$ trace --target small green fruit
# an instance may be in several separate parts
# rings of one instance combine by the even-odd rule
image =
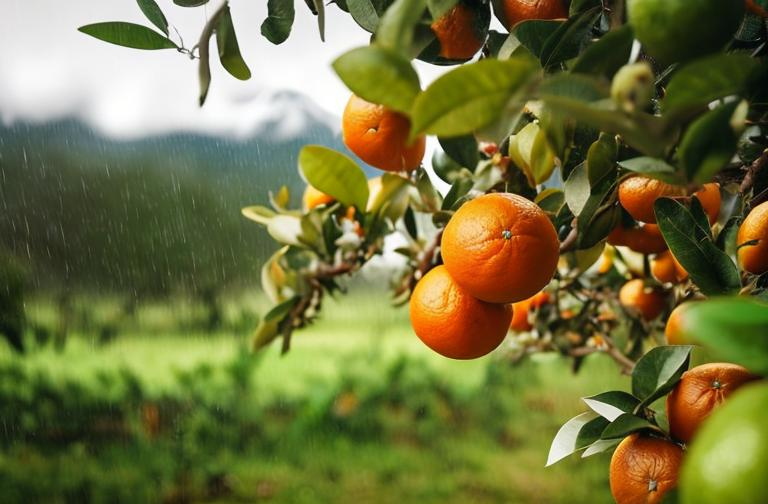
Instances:
[[[654,93],[654,82],[655,78],[651,66],[647,62],[635,63],[637,64],[626,65],[619,69],[612,81],[611,92],[612,99],[626,112],[632,112],[645,109],[650,103]]]

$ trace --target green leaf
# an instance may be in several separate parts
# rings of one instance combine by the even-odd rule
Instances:
[[[299,168],[306,181],[315,188],[333,197],[338,201],[347,206],[354,206],[360,210],[366,209],[369,193],[366,176],[360,167],[351,159],[345,155],[325,147],[309,145],[301,149],[299,156]]]
[[[281,44],[289,37],[295,18],[294,0],[268,0],[268,16],[261,25],[261,34],[273,44]]]
[[[616,161],[618,153],[618,145],[614,136],[608,134],[602,133],[597,140],[589,147],[587,155],[587,168],[590,185],[595,185],[601,180],[606,177],[615,176],[617,166]]]
[[[596,75],[611,79],[616,72],[629,61],[634,38],[633,30],[628,24],[609,32],[597,41],[587,47],[573,65],[572,72]]]
[[[318,28],[321,41],[325,42],[325,5],[323,0],[310,0],[314,6],[314,13],[316,14],[318,23]]]
[[[564,23],[563,21],[549,20],[527,20],[519,23],[512,28],[511,35],[517,38],[520,44],[531,52],[535,57],[540,58],[541,54],[546,42]]]
[[[704,107],[712,101],[726,96],[740,93],[744,88],[749,78],[758,66],[758,62],[754,58],[741,54],[720,54],[696,60],[680,69],[674,74],[667,87],[665,98],[662,104],[663,111],[676,116],[683,115]]]
[[[414,30],[426,8],[426,0],[396,0],[386,11],[381,18],[376,32],[375,43],[380,46],[405,55],[410,54],[413,42]]]
[[[137,3],[147,19],[167,36],[168,34],[168,23],[162,11],[155,1],[156,0],[137,0]]]
[[[559,64],[578,55],[581,48],[585,44],[592,25],[594,24],[601,11],[601,7],[597,6],[569,19],[559,27],[557,31],[547,39],[541,52],[540,58],[542,65],[546,68]]]
[[[632,373],[632,394],[642,400],[642,406],[650,404],[656,399],[668,393],[675,385],[688,367],[690,358],[691,346],[661,346],[650,349],[636,364]]]
[[[440,18],[444,14],[445,14],[457,4],[460,0],[427,0],[427,6],[431,15],[433,20]]]
[[[287,300],[280,303],[273,307],[270,311],[265,314],[263,319],[265,322],[278,321],[282,320],[299,301],[302,298],[299,296],[293,296]]]
[[[514,59],[503,61],[487,59],[474,63],[467,64],[445,74],[432,83],[426,90],[417,96],[412,111],[412,138],[424,132],[442,136],[458,136],[469,133],[490,124],[503,114],[512,114],[514,110],[521,109],[524,100],[520,93],[532,79],[537,70],[536,65],[528,60]]]
[[[578,217],[581,213],[590,197],[591,193],[591,188],[586,165],[582,163],[574,168],[569,175],[564,185],[565,197],[566,203],[573,214]]]
[[[206,23],[202,31],[198,44],[199,54],[198,75],[200,86],[199,105],[202,106],[205,102],[209,89],[211,80],[210,63],[210,40],[214,33],[220,17],[226,8],[228,10],[228,4],[224,3],[209,19]]]
[[[732,102],[727,104],[720,106],[696,119],[689,127],[682,139],[678,151],[681,166],[685,171],[689,179],[699,183],[709,182],[733,157],[737,149],[738,136],[732,125],[732,119],[740,102]]]
[[[698,229],[698,224],[692,213],[678,201],[668,198],[660,198],[655,201],[654,207],[658,225],[664,238],[675,257],[689,274],[692,280],[706,296],[736,292],[740,289],[741,285],[738,270],[733,262],[722,250],[718,249],[709,237],[691,231]]]
[[[440,150],[435,150],[432,157],[431,164],[433,170],[440,179],[450,184],[454,181],[454,180],[462,170],[462,166],[444,152]]]
[[[423,168],[418,168],[416,175],[416,186],[422,201],[422,202],[430,214],[437,211],[441,208],[442,199],[432,184],[427,173]]]
[[[565,203],[565,196],[562,190],[554,188],[549,188],[540,192],[535,199],[535,203],[541,207],[546,212],[557,214]]]
[[[77,29],[81,32],[106,42],[125,47],[146,50],[173,49],[178,49],[178,47],[173,41],[149,28],[141,25],[125,22],[103,22],[83,26]]]
[[[605,426],[605,420],[592,412],[585,412],[573,418],[564,424],[559,430],[552,442],[548,456],[546,466],[550,466],[593,442],[599,438],[600,432]]]
[[[663,160],[658,158],[647,156],[642,156],[625,160],[619,161],[617,165],[626,170],[661,180],[667,183],[681,185],[684,181],[675,168]]]
[[[347,6],[352,17],[362,28],[371,33],[376,31],[379,21],[381,12],[377,7],[382,3],[371,0],[347,0]]]
[[[632,433],[642,430],[654,430],[660,432],[659,428],[648,421],[642,418],[626,413],[621,415],[607,426],[602,433],[601,439],[606,440],[623,438]]]
[[[720,359],[742,365],[754,372],[764,376],[768,376],[768,304],[745,297],[729,297],[693,303],[682,315],[681,328],[683,337],[712,349]]]
[[[619,444],[620,440],[618,439],[613,439],[607,440],[601,439],[596,441],[586,448],[582,454],[582,458],[586,458],[594,455],[606,452],[612,449]]]
[[[251,73],[247,65],[242,58],[239,47],[233,24],[229,6],[227,5],[218,18],[216,29],[215,28],[220,62],[225,69],[234,77],[241,80],[247,80],[251,78]]]
[[[555,166],[555,157],[548,144],[545,133],[537,123],[529,123],[515,135],[510,138],[509,150],[510,156],[516,165],[525,173],[532,188],[550,178]]]
[[[473,135],[465,135],[458,137],[438,137],[438,141],[445,154],[462,166],[474,170],[480,160],[478,143]]]
[[[473,187],[473,182],[470,172],[469,176],[458,177],[452,185],[450,189],[443,199],[442,210],[451,210],[457,208],[461,203],[465,197]]]
[[[612,422],[622,415],[627,413],[632,414],[640,403],[639,399],[629,393],[621,391],[611,391],[584,398],[582,399],[591,409],[606,419]]]
[[[333,62],[332,66],[341,79],[353,93],[370,102],[380,104],[392,109],[405,113],[409,113],[416,97],[421,89],[418,75],[408,59],[393,51],[374,46],[366,46],[348,51]]]
[[[173,0],[174,4],[184,7],[196,7],[201,6],[207,4],[210,0]]]

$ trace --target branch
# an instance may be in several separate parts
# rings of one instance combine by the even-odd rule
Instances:
[[[768,162],[768,148],[748,167],[746,174],[743,179],[739,189],[740,194],[743,195],[750,191],[754,185],[755,179],[758,173]]]

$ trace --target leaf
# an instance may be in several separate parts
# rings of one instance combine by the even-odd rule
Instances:
[[[426,0],[396,0],[386,11],[381,18],[376,32],[375,43],[380,46],[405,55],[410,54],[413,41],[414,30],[426,8]]]
[[[666,90],[665,98],[662,104],[662,110],[670,115],[684,115],[694,110],[705,107],[709,103],[716,99],[741,92],[758,65],[756,60],[746,55],[740,54],[720,54],[696,60],[678,70],[672,77]]]
[[[243,216],[262,225],[266,225],[270,219],[276,215],[276,212],[268,208],[261,206],[250,206],[242,209],[241,212]]]
[[[287,300],[280,303],[273,307],[270,311],[265,314],[263,319],[265,322],[278,321],[284,318],[299,301],[302,298],[299,296],[293,296]]]
[[[119,22],[106,22],[98,23],[82,26],[77,29],[81,32],[106,42],[125,47],[145,50],[178,49],[178,46],[172,41],[166,37],[144,26],[132,23]]]
[[[325,5],[323,0],[311,0],[314,5],[314,12],[316,13],[318,24],[318,28],[321,41],[325,42]]]
[[[660,198],[655,201],[654,207],[658,225],[666,242],[676,258],[689,274],[692,280],[706,296],[736,292],[741,288],[739,272],[732,260],[721,250],[716,247],[711,238],[690,231],[697,229],[698,225],[696,220],[689,210],[684,207],[681,203],[669,198]]]
[[[537,123],[529,123],[520,131],[511,137],[509,146],[510,156],[516,165],[526,174],[529,184],[533,187],[547,180],[553,172],[555,166],[554,159],[554,154],[549,147],[545,133]]]
[[[546,212],[557,214],[562,207],[565,201],[564,193],[562,190],[554,188],[549,188],[540,192],[535,199],[535,203],[541,207]]]
[[[565,197],[566,203],[573,214],[578,217],[583,210],[591,194],[591,188],[586,165],[582,163],[573,169],[569,175],[564,185]]]
[[[167,36],[168,34],[168,23],[162,11],[155,1],[156,0],[137,0],[137,3],[147,19]]]
[[[634,415],[625,413],[621,415],[607,426],[602,433],[601,439],[606,440],[623,438],[632,433],[641,430],[651,430],[660,431],[659,428],[648,421]]]
[[[270,257],[261,268],[261,275],[260,277],[262,289],[270,300],[274,303],[280,303],[283,299],[281,294],[285,281],[285,272],[279,263],[280,258],[286,253],[288,247],[283,247]]]
[[[470,173],[469,176],[459,177],[456,180],[452,185],[450,189],[443,199],[442,210],[449,210],[457,208],[465,197],[473,187],[473,181]]]
[[[536,67],[530,60],[514,59],[503,61],[488,59],[464,65],[445,74],[432,83],[426,90],[417,96],[412,111],[412,138],[423,132],[444,136],[460,136],[490,124],[503,114],[510,114],[510,110],[522,108],[521,90],[528,84],[536,71]]]
[[[372,0],[347,0],[347,5],[350,14],[357,24],[367,31],[371,33],[375,32],[379,22],[380,13]]]
[[[575,452],[580,449],[587,446],[598,439],[600,432],[605,426],[605,420],[592,412],[585,412],[573,418],[564,424],[559,430],[552,442],[548,456],[546,466],[550,466]]]
[[[282,43],[289,37],[295,18],[294,0],[268,0],[268,15],[261,26],[261,34],[272,43],[277,45]]]
[[[691,346],[661,346],[650,349],[636,364],[632,373],[632,394],[643,401],[641,405],[645,406],[667,393],[674,387],[688,367],[690,358]]]
[[[229,6],[227,5],[221,12],[215,29],[220,62],[225,69],[234,77],[240,80],[247,80],[251,78],[251,73],[247,65],[242,58],[239,47],[233,24]]]
[[[360,167],[351,159],[345,155],[325,147],[309,145],[301,149],[299,156],[299,169],[308,183],[317,189],[331,196],[346,206],[354,206],[360,210],[366,209],[369,193],[366,176]]]
[[[353,93],[370,102],[380,104],[392,109],[405,113],[409,113],[416,97],[421,89],[418,75],[408,59],[393,51],[375,46],[366,46],[346,52],[332,63],[334,69],[341,79]]]
[[[597,75],[610,79],[623,66],[628,63],[633,45],[634,35],[631,25],[626,25],[607,33],[601,38],[587,47],[576,61],[571,69],[572,73],[581,73]]]
[[[291,215],[282,215],[278,214],[267,222],[267,230],[271,237],[281,244],[288,245],[294,245],[299,246],[302,244],[299,238],[302,233],[301,218]]]
[[[200,87],[199,104],[202,107],[206,100],[210,85],[211,80],[210,63],[210,39],[213,35],[219,19],[225,8],[228,8],[228,4],[224,3],[209,19],[206,23],[202,31],[198,44],[199,54],[198,75]]]
[[[392,205],[393,202],[397,203],[401,200],[407,204],[407,188],[411,186],[411,182],[407,179],[399,175],[391,173],[385,173],[382,177],[382,187],[378,192],[370,195],[374,199],[369,198],[368,207],[367,211],[374,214],[382,212],[390,219],[397,220],[396,214],[399,210],[399,204]],[[384,207],[389,204],[386,209]]]
[[[599,137],[588,149],[587,158],[587,169],[590,185],[595,185],[605,177],[615,176],[617,167],[616,160],[618,153],[618,145],[614,136],[602,133]]]
[[[618,166],[635,173],[639,173],[649,177],[655,178],[671,184],[675,184],[679,185],[685,182],[677,172],[676,168],[672,166],[663,160],[654,157],[646,156],[639,157],[618,161]]]
[[[581,48],[586,42],[589,31],[599,15],[601,10],[601,6],[596,6],[576,16],[570,18],[558,28],[558,30],[547,39],[541,52],[540,58],[542,65],[546,68],[559,64],[578,55]]]
[[[694,303],[682,313],[681,324],[682,337],[711,348],[723,361],[736,363],[764,376],[768,376],[768,303],[745,297],[727,297]]]
[[[596,441],[586,448],[582,454],[582,458],[586,458],[600,453],[603,453],[613,448],[619,444],[620,440],[616,439],[612,439],[608,440],[601,439]]]
[[[438,137],[438,142],[445,153],[452,159],[461,165],[473,171],[480,160],[479,150],[477,141],[473,135],[465,135],[457,137]]]
[[[606,419],[612,422],[623,414],[627,413],[632,414],[640,403],[639,399],[629,393],[621,391],[611,391],[584,398],[582,399],[587,405],[591,409]]]
[[[563,21],[549,20],[528,20],[517,23],[512,29],[510,34],[514,37],[538,59],[541,55],[542,51],[546,42],[558,29],[563,23]]]
[[[416,185],[423,204],[430,213],[433,213],[441,208],[442,199],[435,189],[431,182],[427,173],[423,168],[418,168],[416,175]]]
[[[207,4],[210,0],[173,0],[174,4],[184,7],[196,7],[201,6]]]
[[[681,165],[690,180],[700,183],[708,182],[729,162],[736,152],[737,148],[738,136],[732,126],[732,119],[741,102],[732,102],[716,108],[698,118],[689,126],[679,146],[678,153]]]
[[[431,15],[433,20],[440,18],[444,14],[445,14],[457,4],[460,0],[427,0],[427,6]]]

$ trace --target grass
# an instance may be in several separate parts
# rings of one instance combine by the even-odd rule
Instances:
[[[552,437],[563,422],[584,410],[580,397],[628,385],[610,361],[593,355],[578,375],[571,374],[568,362],[552,355],[538,356],[513,367],[499,360],[501,354],[469,362],[450,361],[428,351],[410,331],[406,310],[389,307],[381,295],[359,295],[326,303],[322,320],[295,335],[290,354],[280,357],[278,344],[258,356],[256,365],[246,367],[245,393],[233,393],[233,370],[248,338],[231,334],[178,333],[154,308],[153,319],[146,317],[107,345],[96,345],[87,333],[74,335],[61,353],[47,347],[35,350],[22,359],[0,349],[0,369],[17,365],[29,376],[45,376],[53,385],[73,383],[108,397],[114,407],[133,411],[118,392],[104,393],[105,376],[126,372],[140,382],[143,402],[177,401],[184,412],[167,431],[155,437],[140,434],[94,442],[86,439],[52,444],[6,432],[0,458],[0,482],[8,502],[100,502],[186,502],[193,501],[238,502],[258,500],[289,503],[346,502],[490,502],[595,503],[611,501],[607,481],[607,455],[599,455],[586,460],[569,459],[545,470],[544,463]],[[60,413],[76,416],[77,405]],[[141,425],[135,414],[131,425]]]

